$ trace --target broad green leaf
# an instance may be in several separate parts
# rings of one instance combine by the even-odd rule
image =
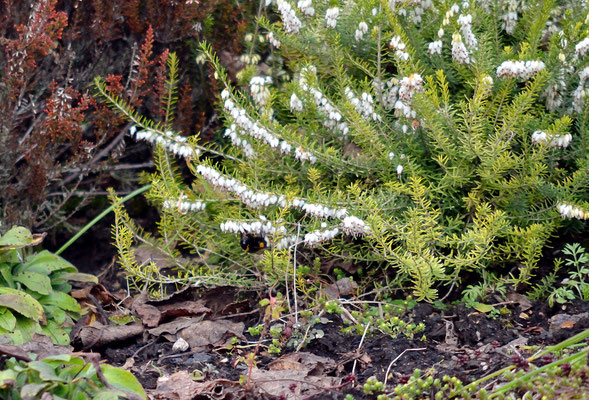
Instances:
[[[65,293],[61,292],[53,291],[49,295],[40,297],[38,301],[42,304],[54,305],[64,310],[75,312],[81,312],[81,307],[74,298]]]
[[[57,306],[51,305],[45,305],[44,307],[46,314],[48,320],[52,320],[59,325],[61,325],[65,323],[67,319],[67,315],[66,312]]]
[[[52,272],[60,270],[64,270],[67,272],[77,272],[77,269],[65,259],[46,250],[44,250],[27,258],[26,262],[15,268],[15,273],[26,271],[36,272],[41,274],[48,275]]]
[[[482,313],[487,313],[493,310],[495,308],[491,305],[490,305],[483,303],[478,302],[474,302],[471,304],[473,308]]]
[[[37,293],[44,295],[48,295],[52,291],[51,282],[48,276],[35,272],[28,271],[24,271],[14,275],[14,280],[23,284],[29,289]]]
[[[66,281],[70,281],[85,282],[98,284],[98,280],[96,276],[89,274],[77,272],[67,272],[55,277],[54,279],[62,279]]]
[[[46,381],[50,381],[65,382],[65,380],[57,375],[55,368],[49,364],[42,361],[32,361],[28,363],[28,367],[38,372],[40,379]]]
[[[6,310],[1,316],[0,314],[0,327],[8,331],[14,331],[14,330],[16,326],[16,319],[15,317],[10,310]]]
[[[137,394],[143,398],[147,400],[147,396],[143,388],[139,382],[131,372],[106,364],[101,365],[101,369],[109,384],[117,388],[127,391],[133,392]]]
[[[21,255],[20,250],[7,250],[0,247],[0,265],[3,264],[11,264],[13,265],[21,262]]]
[[[46,234],[37,235],[33,235],[27,228],[14,226],[4,235],[0,239],[0,248],[5,249],[14,249],[21,248],[29,246],[33,246],[40,243],[41,243]]]
[[[10,385],[16,380],[17,376],[17,372],[12,369],[6,369],[4,370],[0,370],[0,389],[3,389]]]
[[[5,287],[0,287],[0,305],[7,307],[21,314],[26,317],[36,321],[45,321],[45,316],[42,305],[30,295],[22,291]]]
[[[38,322],[25,318],[18,318],[16,326],[14,331],[8,334],[12,339],[15,344],[22,344],[31,341],[36,333],[41,333],[41,328]]]
[[[42,333],[50,337],[53,342],[58,345],[66,346],[70,344],[70,340],[69,335],[65,328],[50,320],[46,325],[41,327]]]
[[[99,392],[95,395],[93,399],[96,400],[118,400],[122,394],[121,392],[117,392],[110,390],[104,390]]]
[[[55,366],[57,366],[52,363],[57,362],[58,364],[56,365],[68,364],[72,362],[72,360],[73,360],[77,359],[68,354],[59,354],[57,355],[50,356],[43,358],[43,360],[42,361],[50,364]]]
[[[41,390],[42,390],[50,384],[47,383],[33,384],[29,384],[23,385],[20,391],[20,396],[24,399],[35,399]]]
[[[12,266],[10,265],[3,265],[1,266],[0,267],[0,273],[10,288],[15,288],[15,285],[12,274]]]

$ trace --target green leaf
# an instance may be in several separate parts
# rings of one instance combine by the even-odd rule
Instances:
[[[7,249],[14,249],[26,247],[31,246],[38,244],[42,241],[46,234],[38,235],[33,235],[27,228],[14,226],[4,235],[0,239],[0,248],[4,250]]]
[[[77,312],[77,313],[81,311],[81,307],[74,298],[65,293],[53,291],[49,295],[43,296],[38,299],[41,304],[46,304],[58,306],[60,308],[67,311]]]
[[[41,383],[39,384],[27,384],[23,386],[22,387],[20,391],[20,396],[24,399],[35,399],[39,393],[41,391],[50,384],[46,383]]]
[[[100,366],[103,373],[109,384],[117,388],[135,393],[147,400],[147,396],[143,388],[139,382],[133,374],[128,371],[106,364]]]
[[[121,397],[119,396],[123,393],[113,391],[111,390],[104,390],[99,392],[92,398],[95,400],[117,400]]]
[[[12,274],[12,266],[8,265],[4,265],[0,266],[0,273],[10,288],[15,288],[15,285],[14,280]]]
[[[42,361],[32,361],[28,363],[28,367],[38,372],[41,380],[46,381],[50,381],[65,382],[65,380],[57,375],[54,367],[49,364]]]
[[[24,271],[14,275],[14,280],[23,284],[29,289],[37,293],[44,295],[48,295],[52,290],[51,282],[48,276],[35,272],[28,271]]]
[[[38,322],[25,318],[18,318],[16,326],[14,331],[8,334],[15,344],[22,344],[31,341],[36,333],[41,333],[41,328]]]
[[[67,315],[66,312],[57,306],[51,305],[44,305],[44,307],[46,314],[48,320],[52,320],[58,324],[61,325],[65,323],[67,319]]]
[[[68,273],[60,274],[61,275],[55,277],[55,279],[62,279],[68,281],[86,282],[91,283],[97,284],[99,282],[98,281],[97,277],[91,274],[82,273],[78,272],[66,272]]]
[[[0,370],[0,389],[3,389],[13,384],[17,377],[17,372],[12,369],[6,369],[4,370]]]
[[[68,332],[64,328],[53,321],[48,321],[46,325],[41,327],[42,333],[50,337],[53,342],[58,345],[66,346],[70,344],[70,340]]]
[[[487,313],[495,309],[494,308],[494,307],[490,305],[483,303],[478,302],[474,302],[470,304],[473,308],[482,313]]]
[[[5,287],[0,287],[0,305],[11,309],[35,321],[45,321],[45,315],[42,305],[30,295],[22,291]]]
[[[7,310],[1,315],[0,316],[0,327],[8,331],[14,331],[14,330],[16,326],[16,319],[12,313],[11,311]]]
[[[77,272],[77,269],[65,259],[46,250],[40,252],[28,257],[26,262],[14,269],[16,274],[22,271],[27,271],[36,272],[41,274],[48,275],[52,272],[60,270],[64,270],[67,272]]]

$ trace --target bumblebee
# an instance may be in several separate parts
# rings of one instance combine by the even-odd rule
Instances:
[[[245,251],[251,253],[255,253],[263,249],[268,247],[267,239],[264,234],[254,234],[247,232],[241,234],[240,247]]]

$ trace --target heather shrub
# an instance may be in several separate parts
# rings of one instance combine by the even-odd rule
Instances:
[[[46,232],[57,226],[71,228],[67,221],[89,203],[91,198],[104,192],[105,186],[114,186],[123,193],[135,185],[137,170],[149,164],[150,153],[126,139],[127,121],[102,104],[98,104],[90,94],[90,84],[95,74],[108,76],[109,89],[123,97],[130,104],[153,118],[161,114],[158,88],[166,78],[158,74],[158,65],[165,67],[165,55],[159,55],[167,48],[175,50],[185,62],[192,58],[194,45],[205,38],[226,52],[239,52],[243,29],[251,10],[227,0],[201,2],[191,1],[175,1],[97,0],[80,2],[76,0],[0,1],[0,193],[0,231],[5,232],[13,223]],[[217,91],[216,86],[200,85],[207,80],[207,71],[195,67],[192,81],[186,80],[179,89],[180,107],[175,128],[189,131],[203,126],[206,116],[213,112],[207,105]],[[212,18],[218,18],[228,29],[212,24]]]
[[[459,285],[466,275],[517,287],[532,284],[543,251],[557,234],[587,232],[585,221],[589,216],[588,107],[585,98],[589,89],[589,29],[585,2],[439,1],[276,1],[270,2],[254,33],[263,36],[251,53],[257,64],[250,64],[237,74],[238,81],[233,83],[209,46],[201,46],[223,89],[219,101],[225,128],[217,144],[205,144],[196,136],[186,137],[173,129],[172,119],[179,68],[174,56],[169,59],[165,118],[148,118],[109,90],[104,80],[96,80],[99,93],[134,125],[130,132],[136,139],[156,143],[155,158],[157,172],[148,178],[153,185],[149,198],[163,209],[157,238],[146,236],[119,207],[114,235],[125,267],[137,284],[237,279],[244,283],[284,281],[294,272],[301,291],[309,283],[302,271],[327,271],[335,265],[353,274],[362,269],[372,286],[408,290],[418,298],[433,301]],[[161,249],[177,272],[167,277],[155,262],[140,265],[130,251],[135,236]],[[239,247],[240,237],[247,242],[253,236],[265,242],[263,257],[243,255]],[[184,159],[195,179],[187,182],[178,172],[175,159]]]

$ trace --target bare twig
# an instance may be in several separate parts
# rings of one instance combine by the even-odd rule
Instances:
[[[389,373],[391,368],[395,362],[399,360],[406,352],[415,351],[423,351],[427,349],[425,348],[414,348],[412,349],[406,349],[402,352],[394,359],[392,360],[387,369],[386,372],[383,384],[384,384],[385,388],[387,383]]]

